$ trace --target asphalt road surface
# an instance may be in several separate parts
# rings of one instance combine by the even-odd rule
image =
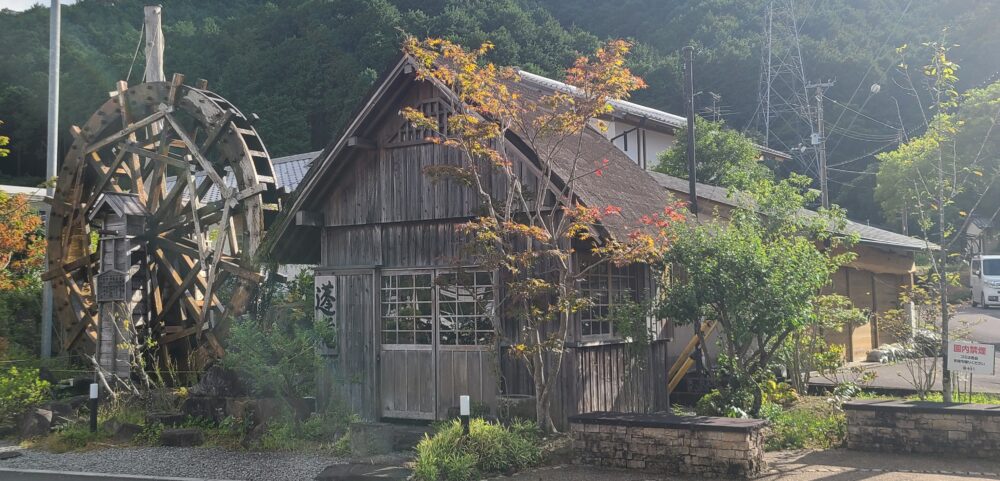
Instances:
[[[992,344],[1000,346],[1000,308],[976,308],[969,306],[964,306],[958,310],[952,318],[951,329],[956,330],[960,333],[967,330],[968,333],[966,337],[970,340],[982,343]]]
[[[0,480],[7,481],[220,481],[203,478],[188,478],[136,476],[62,471],[34,470],[17,470],[0,468]]]

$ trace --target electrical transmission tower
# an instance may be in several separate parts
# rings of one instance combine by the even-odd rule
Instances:
[[[758,107],[748,127],[756,130],[762,135],[765,146],[783,150],[796,158],[807,173],[817,175],[817,157],[815,149],[809,148],[812,135],[815,131],[815,121],[802,54],[799,36],[803,24],[797,13],[798,0],[768,0],[764,14],[764,22]]]

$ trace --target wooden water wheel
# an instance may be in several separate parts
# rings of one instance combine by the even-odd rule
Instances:
[[[133,288],[142,290],[144,313],[133,321],[140,343],[176,357],[197,354],[202,360],[223,355],[217,330],[224,329],[225,320],[241,313],[262,277],[253,259],[268,224],[280,208],[280,195],[269,155],[249,119],[225,99],[207,90],[204,80],[194,86],[184,85],[182,76],[176,73],[171,82],[150,82],[132,86],[120,81],[110,97],[81,128],[72,128],[75,139],[60,170],[48,225],[48,269],[43,278],[52,281],[56,336],[64,353],[93,353],[100,319],[94,285],[102,254],[96,251],[98,229],[88,223],[88,213],[103,193],[131,193],[146,210],[145,228],[136,238],[142,245],[134,264],[142,269]]]

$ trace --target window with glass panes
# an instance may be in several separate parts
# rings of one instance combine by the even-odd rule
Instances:
[[[490,272],[441,273],[436,280],[438,288],[439,332],[439,344],[444,345],[491,345],[494,340],[493,320],[495,305],[492,277]]]
[[[422,273],[384,273],[381,280],[381,335],[383,344],[432,344],[435,315],[437,319],[438,341],[440,345],[481,346],[491,345],[495,338],[493,323],[495,304],[492,276],[491,272],[439,272],[436,279],[432,270]]]
[[[638,300],[640,288],[639,277],[634,271],[634,267],[617,267],[608,263],[602,263],[592,267],[585,275],[581,284],[582,295],[590,299],[592,304],[581,312],[581,335],[585,337],[613,337],[612,321],[608,318],[611,306],[622,300]]]
[[[383,274],[381,282],[382,344],[432,344],[433,328],[433,286],[431,273]]]

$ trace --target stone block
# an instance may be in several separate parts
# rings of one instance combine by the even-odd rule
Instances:
[[[164,446],[179,447],[187,447],[198,446],[204,443],[204,435],[201,430],[193,428],[179,428],[177,429],[166,429],[161,432],[160,439],[160,444]]]
[[[20,439],[29,439],[48,435],[52,426],[53,412],[49,410],[38,408],[34,408],[23,414],[18,421],[18,434]]]

